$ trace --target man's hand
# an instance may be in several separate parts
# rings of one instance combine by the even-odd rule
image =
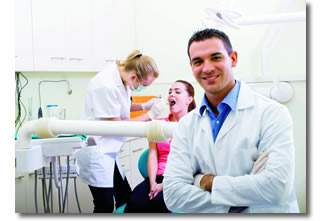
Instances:
[[[213,180],[215,176],[210,174],[207,174],[203,176],[200,181],[200,188],[206,191],[211,192],[212,190],[212,186]]]
[[[212,188],[212,186],[213,180],[215,176],[211,174],[204,174],[206,175],[201,174],[197,174],[194,178],[194,185],[195,185],[202,189],[206,191],[211,192]]]
[[[262,152],[259,157],[255,161],[250,174],[253,175],[257,174],[261,172],[263,171],[261,170],[264,170],[267,161],[269,156],[268,152]]]
[[[212,188],[213,181],[215,176],[211,174],[196,174],[194,178],[194,185],[206,191],[211,192]],[[269,155],[268,152],[262,152],[259,157],[258,157],[254,163],[250,174],[253,175],[257,174],[261,172],[265,169],[266,163],[268,159]]]

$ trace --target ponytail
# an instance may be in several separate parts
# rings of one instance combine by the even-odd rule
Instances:
[[[139,50],[135,50],[129,54],[125,60],[121,61],[118,62],[119,66],[124,67],[125,71],[136,71],[137,76],[141,79],[147,79],[149,74],[153,72],[154,77],[157,78],[159,74],[159,72],[156,64],[154,60],[150,57],[146,55],[143,55]]]
[[[126,62],[128,62],[138,58],[142,56],[142,54],[139,50],[135,50],[131,53],[130,53],[126,59]]]

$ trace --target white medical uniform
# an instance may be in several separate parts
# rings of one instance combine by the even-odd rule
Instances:
[[[286,107],[280,104],[252,91],[245,83],[241,82],[236,111],[231,111],[225,121],[215,141],[213,141],[209,115],[205,112],[202,117],[199,112],[199,108],[191,112],[179,121],[179,125],[173,136],[170,152],[164,176],[164,198],[168,209],[174,212],[203,213],[228,213],[230,206],[249,206],[244,212],[249,213],[294,213],[299,212],[294,187],[294,150],[292,120]],[[211,193],[204,191],[193,185],[194,175],[199,174],[215,174]],[[269,157],[265,168],[261,173],[254,175],[249,175],[252,168],[254,155],[262,151],[269,151]]]
[[[117,117],[127,121],[130,117],[131,98],[131,92],[129,88],[123,85],[116,63],[112,62],[106,66],[104,70],[98,73],[90,82],[88,86],[85,102],[84,115],[83,119],[92,120],[98,120],[101,118],[112,118]],[[117,164],[122,177],[124,176],[122,168],[120,166],[117,154],[126,138],[122,137],[106,136],[95,136],[96,146],[86,147],[82,148],[76,155],[77,159],[78,169],[79,176],[89,185],[96,187],[113,187],[113,177],[115,160]]]

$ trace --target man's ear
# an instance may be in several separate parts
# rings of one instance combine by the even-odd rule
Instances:
[[[229,55],[232,61],[232,67],[236,67],[238,59],[238,55],[236,51],[232,51],[234,52],[230,52],[232,53]]]

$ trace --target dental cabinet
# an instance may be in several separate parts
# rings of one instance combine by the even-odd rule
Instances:
[[[89,0],[15,0],[15,66],[15,71],[77,71],[87,72],[98,71],[103,67],[105,63],[123,57],[135,48],[135,43],[134,4],[134,0],[123,0],[119,1],[111,0],[99,0],[95,1]],[[129,17],[129,19],[123,19],[123,15]]]

